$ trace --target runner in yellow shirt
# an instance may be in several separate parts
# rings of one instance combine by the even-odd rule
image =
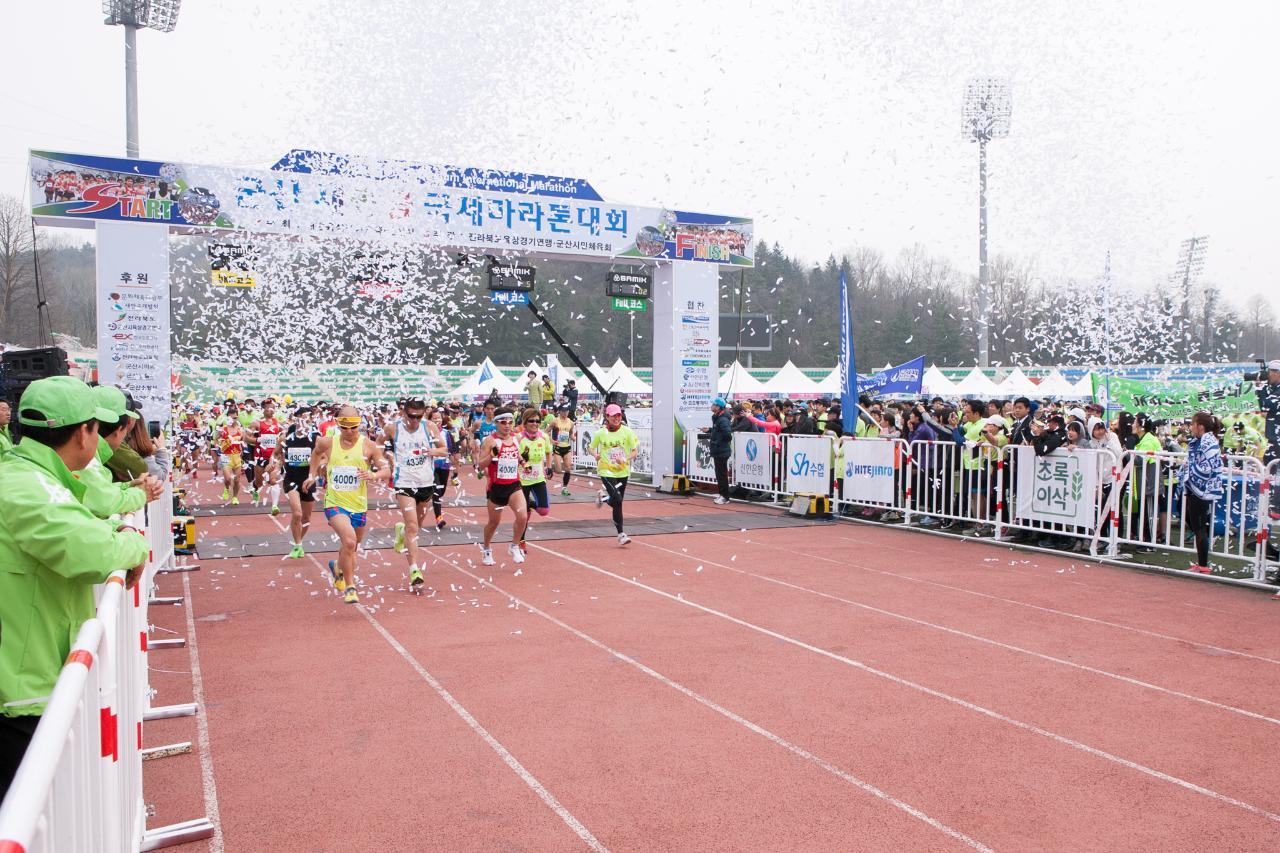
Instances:
[[[639,442],[634,432],[622,423],[623,411],[619,405],[611,404],[605,407],[605,428],[594,433],[590,445],[590,451],[597,460],[597,471],[603,486],[597,499],[598,508],[608,502],[612,509],[612,518],[618,533],[619,545],[627,545],[631,541],[623,529],[623,514],[622,507],[632,462],[638,452]]]

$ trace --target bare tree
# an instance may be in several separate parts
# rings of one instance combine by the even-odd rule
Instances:
[[[1265,352],[1264,342],[1274,324],[1274,315],[1269,299],[1259,294],[1253,294],[1245,301],[1243,317],[1245,324],[1251,333],[1252,347],[1252,353],[1256,357]]]
[[[12,313],[16,305],[35,295],[35,279],[33,261],[33,236],[29,211],[19,198],[6,194],[0,194],[0,334],[12,333]]]

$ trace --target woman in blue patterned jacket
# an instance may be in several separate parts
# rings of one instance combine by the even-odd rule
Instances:
[[[1198,562],[1190,570],[1208,574],[1212,571],[1208,564],[1208,550],[1210,527],[1214,517],[1214,504],[1223,498],[1224,486],[1221,475],[1223,466],[1219,440],[1223,431],[1222,420],[1206,412],[1199,412],[1192,417],[1190,428],[1192,437],[1179,479],[1183,492],[1185,522],[1194,536]]]

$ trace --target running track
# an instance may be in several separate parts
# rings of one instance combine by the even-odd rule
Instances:
[[[1254,592],[866,525],[833,524],[639,537],[624,550],[607,538],[535,542],[525,566],[481,567],[474,545],[431,548],[427,595],[405,591],[403,556],[373,551],[362,562],[364,606],[343,606],[322,576],[327,557],[201,560],[201,573],[163,577],[161,595],[189,594],[188,608],[155,608],[155,624],[189,638],[189,649],[152,653],[159,704],[203,699],[205,716],[148,725],[148,746],[190,739],[194,754],[147,763],[144,776],[158,824],[215,814],[220,835],[179,849],[248,851],[477,850],[1280,850],[1280,604]],[[200,520],[201,535],[277,534],[288,519],[251,515]],[[630,516],[690,517],[719,511],[709,501],[665,498],[629,504]],[[608,512],[582,503],[555,506],[552,519],[604,517]],[[390,526],[390,512],[375,514],[374,526]]]

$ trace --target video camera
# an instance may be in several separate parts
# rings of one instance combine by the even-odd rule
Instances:
[[[1243,378],[1245,382],[1250,382],[1254,383],[1261,382],[1265,382],[1267,378],[1267,370],[1265,361],[1258,359],[1256,362],[1259,369],[1253,372],[1244,373]]]

